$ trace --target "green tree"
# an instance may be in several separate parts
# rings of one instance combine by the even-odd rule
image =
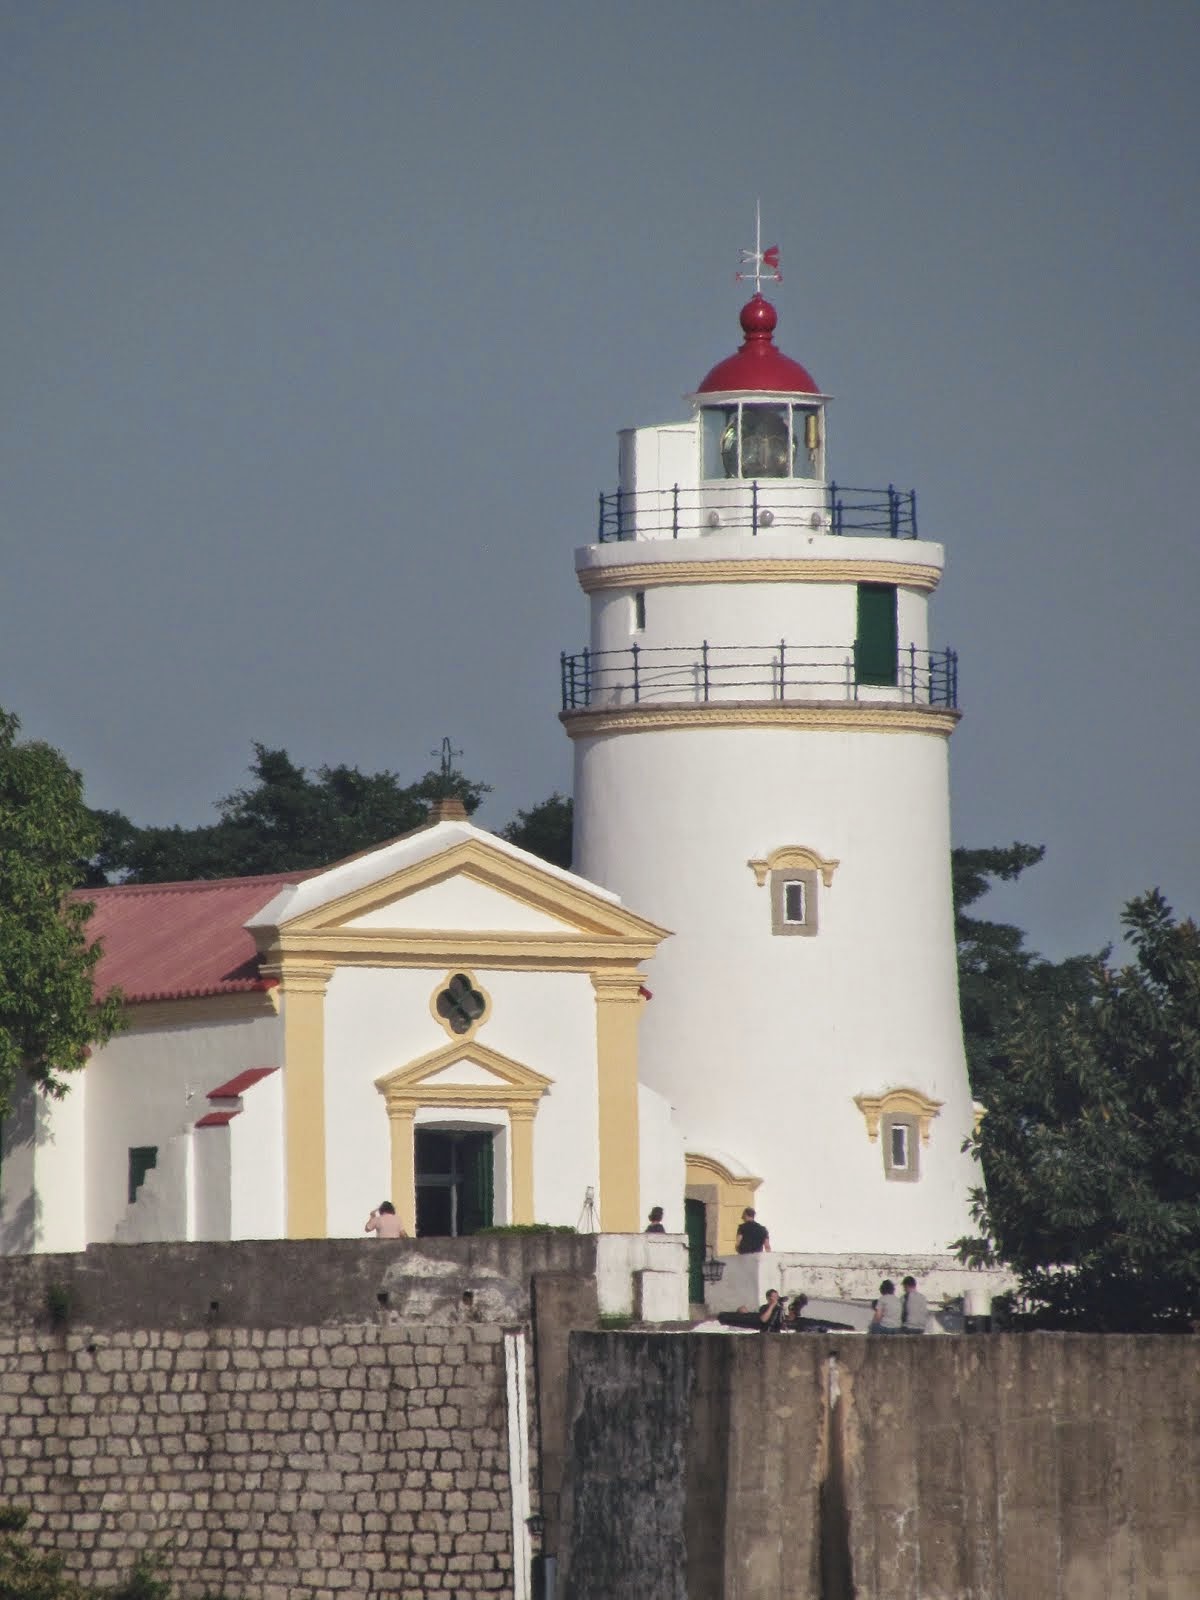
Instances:
[[[990,1099],[973,1147],[981,1159],[987,1186],[972,1195],[979,1235],[959,1241],[960,1257],[975,1264],[1000,1260],[1016,1271],[1019,1303],[1032,1325],[1109,1331],[1160,1330],[1187,1326],[1200,1311],[1200,930],[1191,920],[1177,921],[1161,893],[1154,891],[1128,903],[1122,918],[1134,960],[1116,969],[1105,954],[1091,962],[1092,998],[1067,1004],[1050,1022],[1036,1005],[1019,1005],[998,1035]]]
[[[456,794],[472,814],[489,787],[457,773],[429,772],[408,787],[390,770],[368,775],[346,765],[320,767],[312,777],[285,752],[256,743],[251,772],[254,782],[219,801],[217,822],[192,828],[176,826],[138,828],[119,812],[95,813],[102,839],[88,866],[91,881],[158,882],[233,877],[317,868],[377,845],[426,823],[434,800]]]
[[[115,993],[93,1003],[93,975],[101,950],[86,937],[92,906],[66,897],[78,879],[78,863],[94,850],[95,829],[82,797],[82,780],[57,751],[40,741],[18,741],[19,719],[0,710],[0,1117],[7,1113],[18,1073],[24,1070],[44,1093],[57,1097],[67,1092],[69,1075],[86,1064],[91,1047],[107,1040],[121,1023],[120,999]]]
[[[573,842],[573,801],[557,792],[528,810],[521,810],[502,832],[504,838],[552,864],[570,870],[572,862]]]
[[[1015,925],[993,921],[970,914],[995,881],[1012,881],[1044,858],[1044,847],[1015,842],[1008,846],[977,849],[957,848],[951,854],[961,1013],[968,1066],[973,1093],[987,1104],[997,1070],[1003,1070],[998,1041],[1018,1005],[1033,1007],[1048,1023],[1063,1007],[1088,1000],[1092,990],[1094,957],[1077,955],[1055,963],[1025,948],[1025,933]]]

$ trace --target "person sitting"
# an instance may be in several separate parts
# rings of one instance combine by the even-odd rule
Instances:
[[[777,1290],[769,1289],[766,1296],[766,1301],[758,1310],[759,1330],[764,1333],[777,1333],[783,1330],[784,1307]]]
[[[808,1303],[808,1296],[803,1293],[798,1293],[792,1299],[788,1307],[785,1320],[787,1328],[793,1331],[798,1331],[802,1320],[804,1309]]]
[[[916,1278],[910,1275],[903,1278],[902,1331],[906,1334],[915,1335],[924,1334],[928,1325],[930,1313],[927,1298],[918,1290]]]
[[[868,1332],[872,1334],[900,1334],[902,1330],[902,1309],[901,1302],[895,1291],[895,1286],[892,1280],[886,1279],[881,1282],[879,1297],[874,1303],[873,1317]]]
[[[662,1234],[666,1232],[663,1220],[664,1213],[662,1206],[654,1206],[649,1213],[648,1224],[644,1231],[648,1234]]]

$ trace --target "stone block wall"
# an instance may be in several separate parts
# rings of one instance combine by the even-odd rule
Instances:
[[[529,1509],[554,1511],[562,1468],[567,1329],[596,1324],[595,1240],[589,1236],[533,1235],[426,1241],[293,1241],[100,1247],[75,1255],[0,1258],[0,1500],[30,1508],[29,1532],[38,1544],[64,1552],[71,1570],[90,1581],[115,1581],[144,1549],[164,1552],[182,1597],[224,1594],[235,1600],[326,1600],[330,1595],[416,1600],[442,1595],[511,1595],[524,1559],[515,1562],[504,1337],[516,1333],[525,1347]],[[537,1380],[555,1393],[538,1404]]]
[[[66,1554],[71,1569],[97,1583],[115,1579],[142,1548],[164,1551],[182,1594],[220,1593],[257,1600],[316,1600],[329,1595],[423,1597],[512,1593],[512,1536],[502,1329],[492,1326],[357,1326],[0,1334],[0,1500],[30,1506],[32,1536]]]

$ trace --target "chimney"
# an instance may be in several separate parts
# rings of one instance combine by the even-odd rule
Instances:
[[[433,801],[429,815],[429,825],[446,821],[468,821],[468,815],[462,799],[455,795],[444,795]]]

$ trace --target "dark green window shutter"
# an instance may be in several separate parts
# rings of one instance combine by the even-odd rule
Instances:
[[[464,1177],[459,1234],[464,1235],[472,1234],[493,1224],[494,1182],[494,1141],[491,1133],[465,1136],[461,1148],[464,1159]]]
[[[897,590],[891,585],[865,583],[857,585],[857,635],[855,643],[856,682],[863,685],[888,686],[897,684],[898,631],[897,626]]]

